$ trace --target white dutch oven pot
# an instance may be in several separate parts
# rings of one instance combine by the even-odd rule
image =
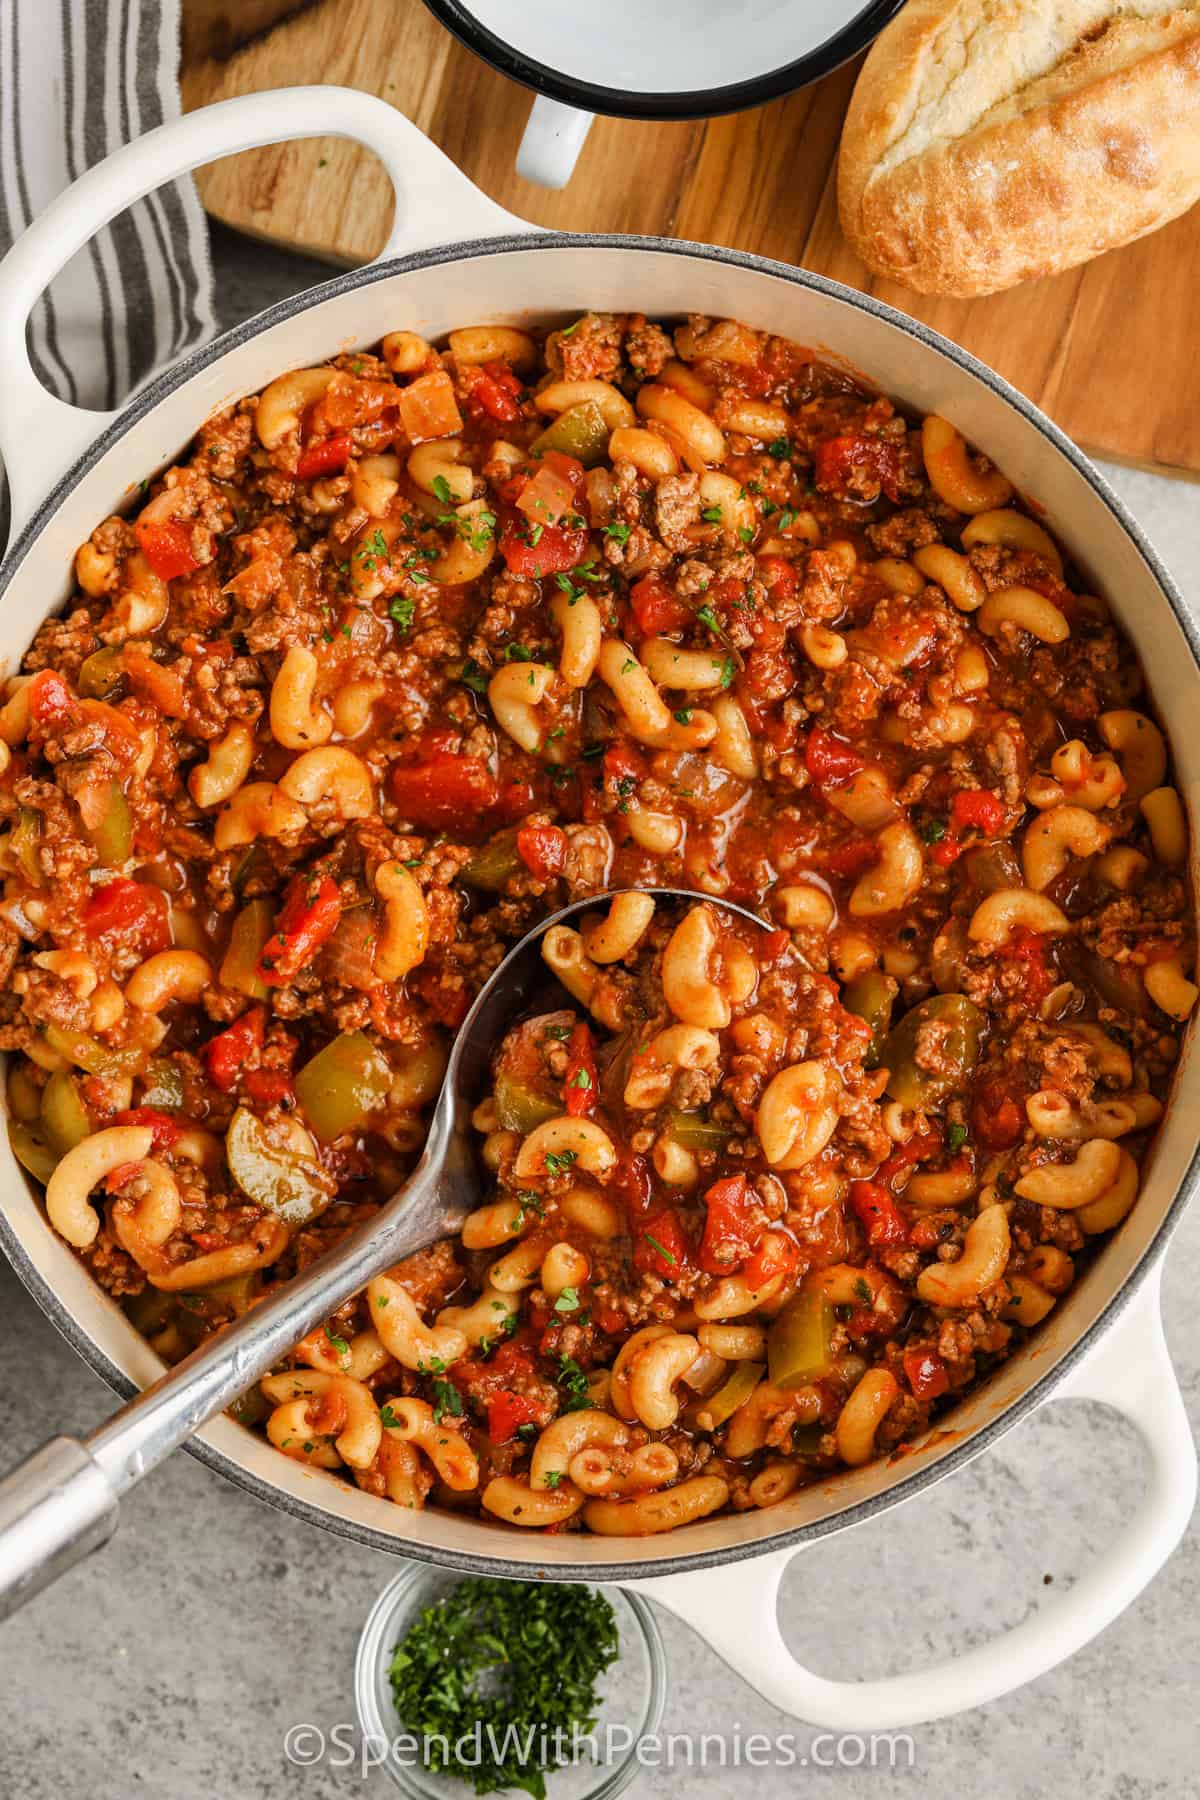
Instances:
[[[1194,822],[1200,783],[1197,638],[1168,574],[1098,473],[1034,407],[959,349],[878,303],[813,276],[751,256],[662,240],[543,236],[491,204],[407,120],[381,102],[347,90],[313,87],[232,100],[159,128],[88,173],[33,225],[0,268],[0,443],[14,499],[14,542],[0,578],[0,650],[14,667],[41,620],[67,597],[74,551],[99,519],[127,504],[139,481],[175,459],[205,417],[276,376],[405,326],[434,339],[456,324],[568,319],[589,307],[669,317],[689,311],[734,316],[843,358],[916,410],[946,413],[1044,507],[1072,556],[1106,594],[1141,656],[1172,737],[1181,786]],[[709,1518],[666,1537],[527,1536],[497,1524],[428,1509],[416,1516],[285,1458],[225,1416],[207,1425],[192,1445],[201,1458],[266,1501],[370,1546],[463,1570],[633,1583],[691,1623],[738,1672],[783,1710],[836,1730],[905,1726],[979,1705],[1033,1679],[1088,1642],[1136,1598],[1176,1545],[1193,1507],[1197,1462],[1158,1316],[1160,1259],[1196,1173],[1195,1119],[1200,1116],[1200,1070],[1187,1056],[1136,1207],[1032,1341],[911,1452],[806,1488],[773,1509]],[[958,1469],[1041,1404],[1079,1397],[1107,1402],[1133,1422],[1148,1449],[1147,1487],[1136,1513],[1092,1569],[1012,1631],[936,1667],[861,1684],[828,1681],[793,1660],[775,1618],[778,1584],[789,1559],[829,1533],[884,1511]],[[272,309],[165,373],[118,415],[85,414],[46,396],[28,363],[25,330],[31,308],[50,279],[102,223],[165,180],[238,149],[319,133],[356,138],[382,157],[397,191],[395,229],[379,261]],[[26,1286],[85,1359],[125,1395],[162,1372],[158,1359],[55,1235],[4,1143],[0,1238]]]

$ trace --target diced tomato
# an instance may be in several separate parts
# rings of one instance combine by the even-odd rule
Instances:
[[[937,865],[944,868],[949,867],[962,855],[967,847],[954,832],[946,834],[933,844],[929,852],[930,859]]]
[[[170,947],[170,934],[167,901],[160,889],[121,876],[93,891],[84,905],[81,920],[86,935],[96,938],[112,936],[136,943],[149,955]]]
[[[640,754],[627,744],[614,744],[605,751],[603,759],[603,769],[605,778],[615,783],[627,778],[639,781],[645,778],[647,771]]]
[[[598,1096],[598,1084],[594,1042],[590,1029],[581,1021],[573,1029],[567,1044],[567,1066],[564,1084],[566,1109],[569,1116],[582,1118],[594,1112]]]
[[[56,671],[46,669],[37,672],[28,683],[25,690],[29,705],[31,724],[37,732],[44,734],[59,727],[69,714],[75,702],[73,694],[64,680]]]
[[[629,602],[637,625],[641,633],[648,637],[685,629],[694,619],[693,610],[677,597],[665,580],[658,574],[648,574],[635,583],[629,594]]]
[[[915,1347],[905,1351],[902,1359],[904,1371],[914,1398],[920,1401],[932,1400],[945,1393],[949,1387],[949,1377],[944,1361],[937,1351],[928,1347]]]
[[[900,452],[894,441],[867,433],[847,433],[824,439],[817,445],[814,459],[817,488],[850,499],[864,499],[870,496],[854,478],[863,472],[893,501],[897,501]]]
[[[499,541],[499,549],[510,572],[523,578],[534,579],[566,572],[576,567],[584,557],[588,542],[587,528],[562,525],[544,526],[532,525],[520,514],[511,511],[504,520]]]
[[[1031,1011],[1035,1011],[1055,983],[1056,975],[1047,962],[1047,934],[1034,932],[1021,928],[1014,932],[1002,947],[1000,954],[1007,960],[1014,961],[1022,966],[1025,979],[1024,997]]]
[[[308,480],[342,471],[352,452],[353,444],[348,434],[338,434],[305,449],[299,458],[296,471],[297,479]]]
[[[489,1398],[487,1405],[487,1428],[490,1439],[497,1444],[510,1441],[522,1425],[537,1421],[539,1408],[536,1403],[524,1395],[506,1390],[501,1390]]]
[[[291,1077],[286,1071],[278,1069],[246,1071],[242,1081],[243,1088],[248,1098],[258,1105],[269,1106],[294,1097],[294,1090]]]
[[[634,1264],[640,1271],[655,1274],[666,1280],[676,1279],[691,1262],[691,1249],[681,1220],[675,1208],[666,1208],[642,1220],[635,1228]]]
[[[956,791],[951,802],[951,818],[953,827],[958,831],[973,827],[988,836],[997,836],[1003,829],[1006,818],[1006,809],[998,795],[986,789],[969,789]]]
[[[521,380],[505,362],[496,360],[463,372],[468,387],[467,406],[476,416],[483,412],[498,423],[512,423],[521,416],[520,396],[524,390]]]
[[[877,1170],[874,1180],[893,1188],[906,1183],[915,1165],[939,1152],[941,1148],[942,1140],[938,1132],[930,1130],[917,1133],[895,1148]]]
[[[764,932],[758,941],[757,957],[761,967],[770,967],[782,958],[791,945],[791,934],[786,928]]]
[[[828,852],[825,858],[826,866],[830,872],[848,879],[856,879],[878,860],[879,850],[875,840],[868,838],[855,838],[847,841]]]
[[[990,1079],[981,1084],[972,1102],[972,1117],[973,1135],[986,1150],[1001,1150],[1010,1148],[1020,1140],[1026,1126],[1026,1114],[1018,1099],[1002,1080]]]
[[[629,1328],[629,1319],[622,1313],[606,1306],[599,1306],[594,1313],[595,1322],[600,1331],[608,1336],[618,1335]]]
[[[765,584],[773,598],[780,600],[789,600],[794,596],[798,585],[795,564],[788,559],[775,555],[762,555],[757,560],[757,570],[760,580]]]
[[[908,1243],[909,1228],[890,1190],[877,1180],[856,1180],[850,1184],[849,1197],[851,1206],[866,1231],[871,1246],[898,1247]]]
[[[518,854],[528,870],[540,880],[547,881],[561,873],[565,864],[567,841],[565,832],[560,827],[544,824],[526,824],[518,830],[516,844]]]
[[[649,1162],[641,1155],[623,1146],[618,1149],[617,1162],[610,1178],[611,1189],[623,1204],[628,1218],[633,1221],[648,1215],[653,1199],[653,1186]]]
[[[748,1286],[753,1290],[757,1290],[780,1277],[789,1275],[796,1266],[800,1257],[800,1248],[788,1234],[780,1230],[771,1230],[764,1233],[757,1248],[745,1265],[743,1273]]]
[[[848,745],[831,733],[815,725],[809,733],[804,752],[805,768],[811,779],[821,788],[838,787],[848,782],[865,767],[864,760]]]
[[[283,905],[276,921],[276,929],[261,951],[255,968],[261,980],[272,986],[286,986],[311,962],[321,947],[333,934],[341,918],[341,900],[339,886],[328,874],[315,878],[310,875],[295,877],[285,892]]]
[[[150,1129],[153,1135],[153,1149],[160,1150],[171,1147],[182,1135],[183,1127],[175,1118],[154,1108],[144,1106],[125,1110],[113,1116],[113,1124],[123,1126],[140,1126]]]
[[[155,575],[165,582],[189,574],[200,565],[192,552],[190,531],[182,524],[173,520],[135,522],[134,531],[139,547]]]
[[[419,829],[440,831],[469,820],[495,805],[498,797],[498,785],[487,764],[478,758],[463,756],[449,750],[436,750],[418,762],[394,764],[389,778],[393,798],[403,819]]]
[[[225,1030],[207,1042],[200,1051],[211,1080],[223,1093],[232,1091],[244,1066],[250,1058],[262,1050],[265,1024],[265,1009],[261,1006],[253,1006]]]
[[[729,1274],[743,1266],[762,1234],[766,1221],[759,1203],[744,1173],[718,1180],[704,1194],[706,1218],[699,1251],[699,1266],[708,1274]]]

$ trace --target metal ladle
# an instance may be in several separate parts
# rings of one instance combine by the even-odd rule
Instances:
[[[545,932],[615,898],[617,890],[574,902],[539,923],[512,948],[477,996],[455,1039],[421,1159],[404,1186],[370,1219],[353,1230],[325,1255],[203,1344],[83,1439],[54,1436],[0,1482],[0,1618],[6,1617],[109,1539],[116,1527],[120,1498],[211,1418],[225,1409],[289,1354],[304,1336],[370,1280],[402,1259],[459,1230],[466,1217],[485,1197],[486,1176],[471,1127],[471,1114],[487,1089],[490,1058],[504,1035],[530,1008],[537,993],[555,982],[539,951]],[[762,928],[763,921],[734,903],[671,888],[652,888],[654,898],[715,904]]]

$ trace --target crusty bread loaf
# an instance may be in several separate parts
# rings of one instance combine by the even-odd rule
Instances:
[[[872,269],[918,291],[971,297],[1000,290],[1024,280],[1061,271],[1154,230],[1200,200],[1200,3],[1168,5],[1156,0],[911,0],[875,43],[861,72],[846,119],[839,167],[839,208],[847,238]]]

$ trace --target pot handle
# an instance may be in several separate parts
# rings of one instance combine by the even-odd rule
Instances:
[[[26,325],[37,299],[68,261],[108,221],[158,186],[209,162],[244,149],[304,137],[327,135],[355,139],[375,152],[386,167],[396,194],[395,221],[381,258],[392,258],[444,243],[536,228],[495,206],[408,118],[376,96],[331,85],[278,89],[223,101],[160,125],[86,171],[31,224],[0,263],[0,451],[9,479],[13,538],[52,484],[117,414],[76,409],[46,392],[35,374],[26,347]]]
[[[1040,1676],[1082,1648],[1133,1602],[1171,1554],[1190,1519],[1196,1493],[1196,1451],[1162,1329],[1159,1299],[1161,1269],[1155,1269],[1098,1346],[1050,1397],[1099,1400],[1117,1409],[1138,1429],[1148,1452],[1147,1488],[1139,1509],[1090,1571],[1010,1631],[928,1669],[861,1683],[828,1680],[797,1663],[785,1644],[777,1619],[778,1587],[794,1549],[774,1554],[746,1569],[668,1577],[637,1584],[638,1592],[660,1601],[699,1632],[734,1670],[784,1712],[829,1729],[856,1732],[907,1727],[962,1712],[1001,1697]]]

